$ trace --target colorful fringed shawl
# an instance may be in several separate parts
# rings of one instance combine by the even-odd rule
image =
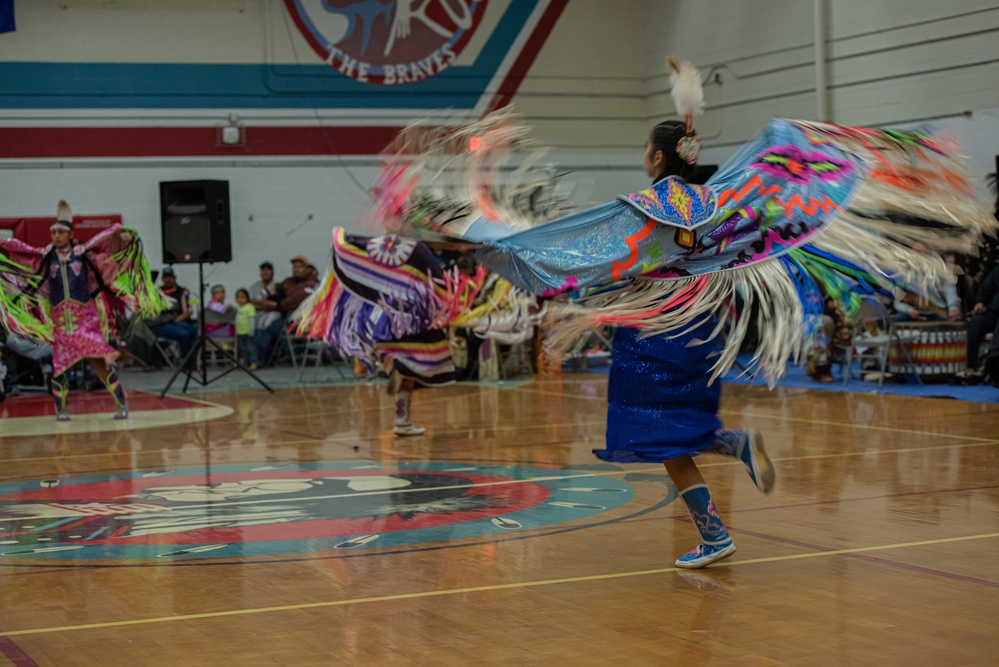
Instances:
[[[662,180],[651,189],[495,239],[477,251],[477,258],[520,288],[548,297],[572,291],[572,301],[551,304],[550,314],[559,321],[548,346],[554,351],[564,350],[584,329],[604,324],[642,328],[644,335],[684,333],[712,313],[720,319],[712,335],[726,338],[725,350],[714,367],[715,377],[730,367],[750,322],[735,311],[737,296],[747,310],[759,303],[759,346],[750,370],[763,372],[771,384],[783,373],[788,360],[802,354],[820,319],[823,292],[841,299],[846,310],[856,309],[861,295],[887,291],[896,286],[922,288],[948,276],[948,266],[937,256],[913,251],[918,242],[940,251],[974,252],[983,234],[995,231],[996,221],[963,168],[957,147],[916,132],[883,131],[777,119],[740,150],[703,186],[690,185],[675,177]],[[445,188],[452,208],[462,203],[475,208],[471,220],[517,210],[496,200],[482,206],[483,197],[503,198],[511,189],[499,186],[500,173],[493,169],[485,180],[476,170],[483,157],[450,158],[451,171],[464,159],[468,188]],[[419,178],[434,180],[434,162],[407,157],[408,175],[394,178],[412,191]],[[488,137],[490,124],[509,125],[509,117],[494,122],[487,118],[467,133]],[[484,154],[510,152],[508,143],[479,148]],[[535,221],[501,217],[503,223],[522,228]]]
[[[477,281],[454,274],[445,274],[428,248],[417,241],[393,235],[369,238],[349,235],[340,227],[333,229],[333,248],[330,266],[313,295],[295,313],[299,334],[324,340],[346,356],[355,356],[372,369],[376,360],[387,366],[390,360],[412,372],[403,374],[427,384],[440,384],[439,377],[449,372],[453,380],[453,367],[442,330],[467,307],[477,292]]]
[[[86,243],[72,248],[71,253],[77,259],[86,282],[73,300],[80,303],[94,302],[100,320],[100,329],[108,337],[114,333],[114,321],[127,309],[146,317],[154,317],[171,303],[155,286],[137,231],[116,225],[96,236]],[[50,297],[54,296],[59,303],[68,297],[69,285],[60,284],[60,294],[51,294],[51,281],[55,278],[49,270],[54,251],[53,247],[37,248],[15,239],[0,239],[0,323],[11,332],[47,342],[54,341]]]

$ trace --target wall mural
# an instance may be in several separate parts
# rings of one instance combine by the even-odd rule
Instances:
[[[393,85],[413,83],[435,76],[449,67],[462,51],[480,23],[486,4],[485,0],[285,0],[286,7],[304,37],[325,62],[342,74],[363,83]]]
[[[511,103],[569,0],[286,0],[267,31],[275,43],[261,45],[263,52],[300,35],[313,51],[300,44],[285,59],[218,63],[216,49],[193,45],[188,62],[54,60],[45,62],[0,62],[0,110],[45,109],[58,123],[0,125],[0,159],[110,157],[220,156],[377,155],[413,117],[444,108],[456,114],[455,122],[474,119]],[[236,112],[243,128],[243,141],[226,145],[219,140],[219,122]],[[119,110],[114,127],[104,123],[109,110]],[[212,117],[215,110],[226,110],[225,117]],[[288,118],[284,124],[274,124],[273,117]],[[164,116],[182,121],[162,122]]]

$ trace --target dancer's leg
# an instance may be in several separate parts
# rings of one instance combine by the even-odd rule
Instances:
[[[398,387],[395,393],[395,414],[393,431],[396,435],[403,436],[409,436],[422,435],[426,429],[413,426],[411,418],[411,398],[415,385],[414,381],[409,379],[402,379],[399,383]]]
[[[688,508],[690,515],[701,535],[703,543],[675,561],[677,567],[692,569],[701,568],[731,555],[736,549],[716,510],[707,487],[701,474],[690,455],[684,455],[664,462],[664,466]]]
[[[127,419],[128,413],[125,394],[118,377],[118,370],[116,364],[106,364],[103,359],[93,358],[90,361],[95,374],[100,379],[114,399],[116,408],[114,419]]]
[[[57,421],[69,421],[70,419],[67,407],[69,387],[68,378],[66,373],[51,377],[52,392],[55,404]]]
[[[712,451],[740,459],[744,464],[750,477],[759,490],[765,494],[772,493],[776,479],[776,474],[772,463],[766,451],[762,434],[754,430],[720,430],[716,432],[716,439]]]

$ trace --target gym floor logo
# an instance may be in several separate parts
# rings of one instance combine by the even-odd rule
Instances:
[[[158,471],[141,471],[0,484],[0,564],[88,564],[95,560],[136,562],[149,565],[237,558],[332,557],[385,552],[384,547],[407,545],[428,548],[445,541],[485,538],[579,520],[619,507],[633,498],[632,486],[613,477],[569,470],[454,463],[417,463],[384,467],[368,461],[254,466],[218,466]]]
[[[486,5],[485,0],[285,0],[286,8],[305,38],[326,63],[341,73],[362,83],[393,85],[412,83],[436,76],[452,64],[467,44],[480,22]]]

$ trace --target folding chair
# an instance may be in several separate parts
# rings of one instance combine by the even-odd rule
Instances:
[[[883,387],[885,375],[887,371],[889,354],[892,346],[896,346],[911,365],[912,359],[906,344],[913,341],[912,336],[904,336],[899,333],[884,304],[874,299],[865,298],[858,313],[850,345],[845,352],[846,357],[842,365],[843,371],[843,384],[846,385],[852,377],[852,365],[855,360],[859,360],[862,371],[865,360],[876,361],[879,371],[878,389]],[[878,333],[870,333],[871,325],[878,325]],[[922,385],[922,380],[917,376],[917,381]],[[865,349],[858,352],[858,348]]]
[[[154,346],[156,350],[166,362],[170,368],[175,368],[180,365],[181,360],[180,347],[179,343],[175,340],[157,337],[154,342]]]
[[[303,354],[300,367],[299,383],[304,380],[305,374],[309,367],[310,362],[312,363],[313,375],[313,381],[318,373],[318,369],[323,365],[323,361],[327,354],[335,354],[335,351],[320,340],[306,339],[304,343]],[[334,359],[331,365],[342,381],[350,378],[345,374],[342,362],[337,364]],[[337,353],[337,358],[343,361]]]

